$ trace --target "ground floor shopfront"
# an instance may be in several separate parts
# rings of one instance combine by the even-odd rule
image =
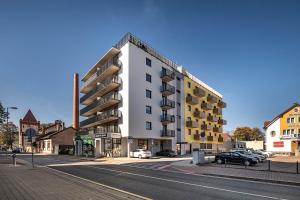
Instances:
[[[172,150],[176,151],[176,143],[171,139],[164,139],[142,138],[132,138],[128,137],[116,138],[109,138],[101,137],[99,138],[95,138],[95,156],[98,157],[126,157],[128,156],[130,151],[134,151],[136,149],[144,149],[148,150],[152,152],[152,155],[156,155],[157,152],[168,149],[168,150]]]

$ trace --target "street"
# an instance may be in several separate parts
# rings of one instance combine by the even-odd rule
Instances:
[[[67,164],[73,159],[57,159],[53,157],[35,156],[35,162],[40,165],[45,166],[58,171],[99,183],[112,187],[153,199],[197,199],[201,198],[206,199],[297,199],[300,195],[300,186],[295,186],[281,185],[277,184],[243,180],[214,177],[203,175],[197,175],[189,174],[173,171],[164,171],[157,169],[147,169],[146,165],[151,165],[151,163],[145,163],[143,168],[139,168],[132,165],[109,165],[104,163],[78,164]],[[30,162],[31,156],[20,156],[18,157]]]

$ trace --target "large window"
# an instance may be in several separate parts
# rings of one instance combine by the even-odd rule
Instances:
[[[146,130],[152,130],[152,123],[147,121],[146,124]]]
[[[147,58],[146,59],[146,65],[150,67],[151,67],[151,59]]]
[[[152,98],[152,92],[150,90],[146,90],[146,97],[148,98]]]
[[[287,123],[289,124],[290,123],[294,123],[294,118],[287,118]]]
[[[146,74],[146,81],[151,83],[152,82],[152,78],[150,74]]]
[[[152,114],[152,107],[150,106],[146,106],[146,113],[148,114]]]

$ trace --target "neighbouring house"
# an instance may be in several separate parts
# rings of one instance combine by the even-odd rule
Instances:
[[[260,140],[256,140],[252,141],[240,141],[244,143],[245,143],[246,148],[257,150],[265,149],[264,148],[264,141],[262,140],[258,141]]]
[[[270,121],[266,121],[264,124],[264,128],[266,132],[265,135],[265,140],[266,150],[276,153],[280,153],[292,155],[300,155],[300,106],[298,103],[294,103],[294,104],[284,111],[278,115]]]
[[[69,127],[61,130],[44,134],[37,138],[37,148],[40,153],[57,154],[73,154],[74,152],[74,141],[75,133],[77,132],[73,127]]]

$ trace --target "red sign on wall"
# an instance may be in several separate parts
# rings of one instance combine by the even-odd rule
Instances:
[[[273,147],[284,147],[284,142],[282,141],[278,141],[280,142],[273,142]]]

